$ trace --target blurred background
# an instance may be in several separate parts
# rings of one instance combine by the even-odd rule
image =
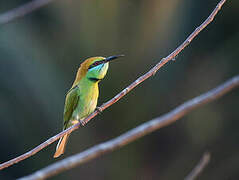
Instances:
[[[149,70],[162,58],[170,53],[199,25],[204,21],[215,7],[220,0],[89,0],[58,0],[16,21],[0,26],[0,118],[1,122],[0,139],[0,163],[5,162],[31,149],[62,130],[62,118],[65,95],[71,86],[80,63],[89,56],[107,56],[125,53],[125,57],[111,64],[107,76],[100,84],[100,92],[99,105],[110,99],[138,77]],[[239,22],[239,0],[231,0],[226,2],[214,21],[173,61],[164,66],[156,75],[145,82],[93,120],[88,123],[86,127],[76,131],[72,134],[67,146],[66,153],[58,159],[53,159],[56,143],[49,146],[32,157],[4,170],[0,174],[0,179],[10,180],[29,174],[54,162],[87,149],[92,146],[113,138],[141,124],[170,111],[182,103],[215,87],[238,73],[239,61]],[[146,180],[157,179],[183,179],[197,163],[205,151],[211,152],[211,162],[198,179],[239,179],[239,110],[239,91],[235,90],[223,97],[194,111],[175,123],[148,135],[118,150],[51,178],[56,180],[71,179],[129,180],[134,179]],[[0,14],[31,1],[25,0],[0,1]]]

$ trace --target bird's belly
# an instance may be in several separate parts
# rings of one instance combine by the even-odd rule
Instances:
[[[74,118],[80,120],[85,118],[89,115],[95,110],[97,103],[97,98],[95,99],[96,98],[91,98],[91,99],[83,101],[81,101],[79,102],[77,107],[73,114],[73,117],[76,117]]]
[[[87,103],[89,104],[85,106],[85,108],[86,116],[87,116],[92,113],[95,109],[97,104],[97,100],[91,100]]]

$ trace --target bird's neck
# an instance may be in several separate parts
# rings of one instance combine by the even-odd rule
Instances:
[[[98,95],[99,97],[99,92],[98,81],[96,82],[91,80],[87,78],[82,78],[80,82],[79,83],[78,87],[80,88],[80,91],[82,102],[87,107],[93,108],[90,110],[88,111],[92,111],[94,110],[97,103]]]
[[[83,67],[85,66],[81,67],[80,67],[77,72],[75,80],[72,86],[73,87],[80,83],[80,81],[81,81],[86,77],[87,69],[85,68]]]
[[[98,86],[99,80],[95,78],[96,79],[92,78],[85,77],[83,78],[79,81],[79,87],[83,88],[84,90],[89,91],[93,89],[96,90],[98,90]]]

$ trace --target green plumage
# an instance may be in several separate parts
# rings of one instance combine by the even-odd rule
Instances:
[[[71,88],[68,92],[66,96],[64,109],[63,122],[63,130],[68,128],[82,120],[92,113],[96,107],[99,94],[98,84],[105,76],[107,72],[109,64],[108,62],[112,60],[122,56],[121,54],[117,56],[111,56],[107,58],[101,57],[97,57],[89,58],[83,62],[78,70],[75,80]],[[68,138],[70,134],[65,134],[59,141],[57,145],[56,150],[54,157],[58,157],[65,152],[64,151]]]
[[[86,117],[95,110],[97,103],[99,91],[98,88],[98,82],[95,82],[87,78],[83,78],[78,84],[69,90],[66,97],[64,112],[64,120],[63,131],[73,125],[72,124],[71,121],[80,120],[84,119]]]
[[[71,89],[67,93],[65,102],[63,118],[63,131],[86,117],[95,110],[97,103],[99,93],[98,84],[104,77],[106,75],[108,68],[108,62],[102,63],[106,58],[100,57],[96,57],[94,58],[90,58],[83,62],[78,70],[76,78]],[[64,153],[65,148],[69,135],[67,134],[61,138],[58,143],[54,157],[58,157]]]

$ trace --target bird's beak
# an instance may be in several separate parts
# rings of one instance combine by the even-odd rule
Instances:
[[[123,57],[125,55],[113,55],[115,56],[110,56],[105,59],[104,62],[105,63],[106,63],[115,59],[120,58],[118,57]]]

